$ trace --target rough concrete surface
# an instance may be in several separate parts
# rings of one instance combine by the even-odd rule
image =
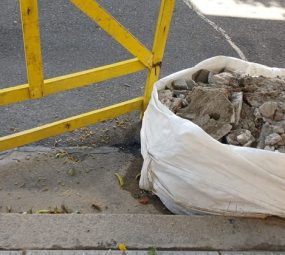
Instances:
[[[27,255],[122,255],[122,251],[119,251],[110,250],[106,251],[27,251]],[[218,255],[218,253],[216,252],[203,252],[183,251],[156,251],[156,255]],[[148,251],[128,251],[127,250],[126,255],[149,255]],[[1,252],[0,255],[2,255]],[[13,255],[15,254],[10,254]]]
[[[156,250],[155,253],[148,253],[152,250],[143,250],[145,251],[140,250],[134,251],[135,250],[129,251],[129,250],[124,253],[127,255],[147,255],[151,254],[162,255],[284,255],[284,252],[272,252],[268,251],[260,252],[224,252],[204,251],[160,251]],[[0,255],[25,255],[23,254],[32,255],[122,255],[122,251],[113,250],[71,250],[67,251],[63,250],[44,250],[38,251],[40,250],[16,251],[0,251]]]
[[[159,200],[150,196],[149,203],[144,205],[139,202],[140,195],[142,195],[138,187],[138,181],[135,177],[141,170],[142,159],[136,148],[132,150],[124,150],[114,147],[101,147],[96,149],[88,147],[80,147],[53,149],[42,147],[23,147],[23,148],[0,154],[0,212],[7,212],[18,213],[25,212],[51,209],[52,211],[56,206],[59,210],[63,206],[72,212],[83,213],[148,213],[152,214],[161,213],[167,213]],[[116,173],[123,177],[125,182],[122,189],[115,174]]]
[[[207,216],[194,216],[148,215],[131,215],[121,214],[111,215],[90,214],[80,215],[76,214],[54,215],[31,215],[9,214],[0,214],[0,249],[4,250],[31,249],[116,249],[119,243],[125,243],[129,249],[147,249],[150,247],[155,247],[159,249],[171,249],[175,248],[191,250],[221,250],[225,251],[248,250],[264,250],[279,251],[285,249],[285,224],[284,220],[276,219],[258,220],[254,219],[237,219],[221,217]]]
[[[114,250],[70,250],[69,251],[63,250],[42,250],[14,251],[0,251],[0,255],[25,255],[23,254],[32,255],[122,255],[122,251]],[[155,253],[149,253],[152,249],[148,250],[143,250],[145,251],[140,250],[134,251],[135,250],[129,251],[129,250],[124,253],[127,255],[147,255],[151,254],[162,255],[220,255],[276,255],[284,255],[284,252],[271,252],[267,251],[261,252],[225,252],[203,251],[160,251],[156,250]]]

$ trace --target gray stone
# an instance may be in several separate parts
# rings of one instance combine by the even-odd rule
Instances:
[[[282,138],[279,134],[275,133],[271,133],[273,134],[268,135],[265,140],[265,144],[268,145],[274,145],[280,142],[281,140],[282,142]]]
[[[273,117],[277,109],[277,105],[278,106],[276,102],[272,102],[268,101],[270,102],[266,102],[262,104],[259,108],[259,110],[262,116],[266,118],[270,118],[273,119]]]
[[[285,114],[281,111],[283,110],[278,109],[277,110],[274,115],[274,120],[276,121],[280,121],[285,119]]]
[[[274,146],[270,146],[268,145],[264,147],[264,150],[273,151],[275,151],[275,147]]]
[[[190,80],[186,80],[187,86],[188,84],[188,89],[191,90],[196,86],[198,86],[196,82],[191,79]]]
[[[223,73],[216,74],[209,76],[209,83],[214,85],[217,86],[227,86],[231,85],[232,86],[236,86],[238,85],[238,81],[234,74],[227,72],[221,72]]]
[[[246,130],[242,131],[240,135],[237,136],[237,141],[240,143],[238,144],[249,146],[253,143],[255,139],[254,138],[249,130]]]
[[[273,132],[279,134],[283,134],[284,132],[284,128],[282,126],[278,126],[276,125],[271,128],[273,128]]]
[[[241,92],[233,92],[230,97],[230,100],[234,108],[235,115],[234,113],[235,119],[235,124],[236,126],[239,122],[242,108],[243,100],[243,93]]]
[[[261,116],[260,112],[258,108],[255,108],[254,111],[254,115],[256,119],[262,119],[262,114]]]
[[[169,108],[172,112],[176,113],[178,110],[182,108],[183,104],[183,99],[179,98],[172,98],[171,103]]]
[[[179,98],[183,98],[183,99],[187,97],[185,96],[187,96],[189,91],[185,90],[172,90],[173,96]]]
[[[173,94],[171,90],[162,90],[158,91],[158,97],[162,104],[163,104],[169,108],[170,108],[172,102]]]
[[[285,146],[280,146],[279,148],[278,146],[278,151],[282,153],[285,153]]]
[[[208,77],[210,72],[209,71],[205,69],[202,69],[196,72],[192,75],[192,80],[194,80],[196,82],[208,83]]]
[[[188,88],[188,87],[187,83],[185,79],[176,79],[178,80],[174,80],[172,83],[172,85],[173,89],[178,90],[187,90]]]
[[[265,141],[266,137],[272,133],[272,129],[271,125],[267,122],[264,124],[263,125],[261,129],[260,134],[260,135],[258,139],[258,143],[257,148],[262,149],[266,146],[265,143]]]

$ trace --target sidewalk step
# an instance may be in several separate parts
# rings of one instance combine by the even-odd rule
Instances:
[[[67,251],[59,250],[55,250],[51,251],[47,250],[43,250],[39,251],[35,250],[36,251],[25,251],[27,252],[19,251],[0,251],[0,255],[25,255],[23,254],[30,255],[122,255],[122,251],[104,250],[71,250]],[[277,252],[263,251],[245,252],[237,251],[231,252],[197,251],[156,251],[154,255],[285,255],[285,252]],[[146,255],[153,254],[148,251],[127,251],[125,255]]]

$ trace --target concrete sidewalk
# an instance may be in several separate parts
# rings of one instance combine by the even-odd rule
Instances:
[[[162,250],[177,250],[234,251],[241,250],[262,251],[260,250],[280,251],[285,249],[285,221],[275,218],[263,220],[251,219],[243,219],[209,216],[190,216],[154,215],[131,215],[127,214],[115,215],[110,214],[108,215],[90,214],[80,215],[76,214],[54,215],[31,215],[9,214],[0,214],[0,250],[88,250],[100,250],[117,249],[119,243],[123,243],[127,246],[129,250],[146,250],[152,247]]]
[[[154,253],[149,253],[149,251],[128,251],[124,254],[129,255],[147,255],[151,254],[156,255],[284,255],[285,253],[283,252],[228,252],[214,252],[208,251],[210,252],[204,251],[157,251]],[[107,250],[109,251],[97,250],[88,250],[76,251],[72,250],[68,251],[57,250],[53,251],[33,251],[27,250],[29,251],[4,251],[0,252],[0,255],[26,255],[24,254],[31,255],[122,255],[122,251]]]
[[[149,253],[149,251],[127,251],[125,254],[128,255],[284,255],[285,253],[283,252],[268,252],[270,251],[264,252],[223,252],[201,251],[157,251],[154,253]],[[107,250],[84,250],[80,251],[76,250],[64,251],[60,250],[50,251],[33,251],[29,250],[27,251],[0,251],[0,255],[26,255],[24,254],[31,255],[122,255],[123,253],[121,251]]]
[[[126,148],[112,147],[100,147],[96,148],[88,147],[64,147],[58,148],[36,147],[24,147],[4,153],[0,153],[0,212],[4,213],[8,212],[17,213],[34,213],[40,210],[49,210],[53,211],[59,209],[64,208],[70,213],[102,213],[107,214],[112,213],[119,214],[123,213],[136,214],[145,214],[169,213],[161,203],[158,198],[139,189],[137,174],[141,172],[142,160],[138,146],[131,146]],[[115,174],[121,176],[125,184],[121,187]],[[147,199],[147,204],[140,203],[142,198]]]

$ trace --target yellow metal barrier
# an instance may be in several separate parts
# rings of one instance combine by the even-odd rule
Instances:
[[[70,0],[73,4],[94,21],[104,30],[132,54],[135,58],[100,67],[62,76],[44,80],[41,50],[38,11],[38,5],[37,0],[20,0],[20,4],[27,73],[28,80],[28,84],[20,85],[9,88],[0,89],[0,106],[18,102],[30,99],[37,99],[55,93],[96,83],[148,69],[149,73],[146,83],[144,96],[126,101],[121,103],[51,123],[31,129],[6,136],[0,138],[0,151],[6,150],[20,146],[46,138],[64,133],[79,128],[116,117],[137,110],[145,111],[149,100],[154,82],[158,79],[170,25],[175,4],[175,0],[161,0],[161,4],[152,51],[149,50],[109,13],[105,10],[94,0]]]

